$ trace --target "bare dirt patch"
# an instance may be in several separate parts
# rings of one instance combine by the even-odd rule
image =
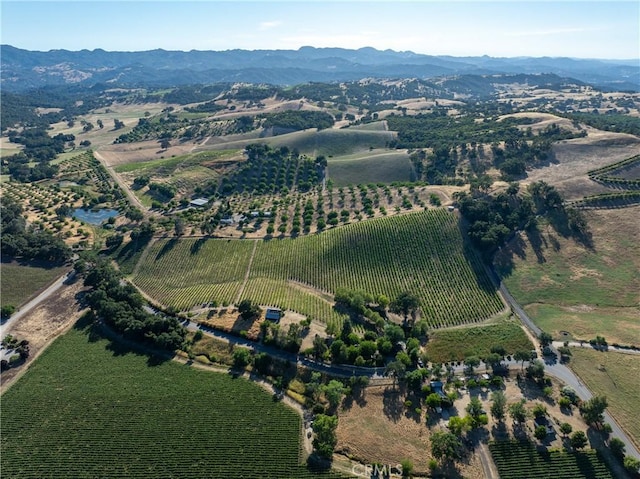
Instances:
[[[2,379],[0,387],[0,391],[4,392],[29,366],[38,355],[58,336],[74,324],[87,309],[78,303],[78,297],[85,289],[81,281],[77,281],[72,284],[62,286],[57,293],[36,307],[12,326],[7,333],[22,339],[29,340],[30,356],[24,364],[16,368],[11,369],[2,373]]]
[[[336,449],[338,453],[356,459],[364,464],[379,463],[393,465],[398,464],[403,459],[408,459],[413,462],[416,474],[428,472],[428,462],[431,457],[430,431],[427,427],[424,411],[419,417],[413,410],[417,405],[409,409],[404,404],[405,396],[390,386],[369,386],[362,399],[354,402],[339,413],[339,422],[337,431],[338,443]],[[474,455],[467,462],[463,461],[459,464],[460,475],[469,478],[485,478],[478,456]]]

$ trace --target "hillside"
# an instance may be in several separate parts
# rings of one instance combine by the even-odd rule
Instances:
[[[619,89],[640,89],[637,62],[610,62],[564,58],[511,58],[435,56],[389,50],[381,51],[371,48],[351,49],[303,47],[297,50],[164,51],[160,49],[141,52],[108,52],[100,49],[76,51],[54,50],[43,52],[23,50],[9,45],[2,45],[2,90],[21,90],[48,85],[73,84],[77,83],[92,84],[117,81],[121,85],[168,85],[221,82],[245,82],[290,85],[312,81],[333,82],[356,80],[364,78],[430,78],[447,75],[520,73],[524,74],[551,73],[606,87],[610,86]]]

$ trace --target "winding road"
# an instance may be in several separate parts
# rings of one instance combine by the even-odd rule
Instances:
[[[385,377],[385,368],[360,367],[348,365],[334,365],[308,358],[299,355],[233,335],[186,320],[183,324],[185,328],[191,331],[199,330],[210,336],[228,343],[245,347],[256,352],[264,352],[273,357],[283,359],[311,369],[338,377],[365,376],[374,379],[379,379]],[[575,390],[577,395],[583,400],[589,400],[593,395],[587,387],[570,369],[556,361],[557,352],[553,361],[546,361],[545,372],[550,376],[554,377]],[[36,297],[27,303],[9,319],[0,326],[0,337],[18,321],[32,309],[55,293],[67,280],[72,280],[76,272],[72,270],[55,281]],[[627,454],[640,460],[640,452],[611,415],[605,411],[604,415],[605,421],[612,426],[612,436],[621,439],[625,444]],[[500,282],[498,287],[515,313],[534,334],[539,335],[540,329],[536,327],[522,308],[509,293],[505,286]],[[509,366],[520,366],[516,361],[504,361]],[[455,372],[462,372],[464,365],[454,367]]]

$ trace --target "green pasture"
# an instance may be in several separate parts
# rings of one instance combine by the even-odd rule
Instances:
[[[490,353],[493,346],[499,345],[504,347],[508,354],[513,354],[517,351],[529,351],[533,349],[533,345],[519,323],[514,321],[510,321],[493,325],[473,327],[458,328],[436,331],[432,333],[426,347],[426,352],[430,361],[438,363],[453,361],[461,361],[470,356],[484,357]]]

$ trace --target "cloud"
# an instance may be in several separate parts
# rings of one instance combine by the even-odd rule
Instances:
[[[276,28],[282,25],[282,21],[264,21],[266,22],[261,22],[259,25],[259,30],[263,31],[271,29]]]

